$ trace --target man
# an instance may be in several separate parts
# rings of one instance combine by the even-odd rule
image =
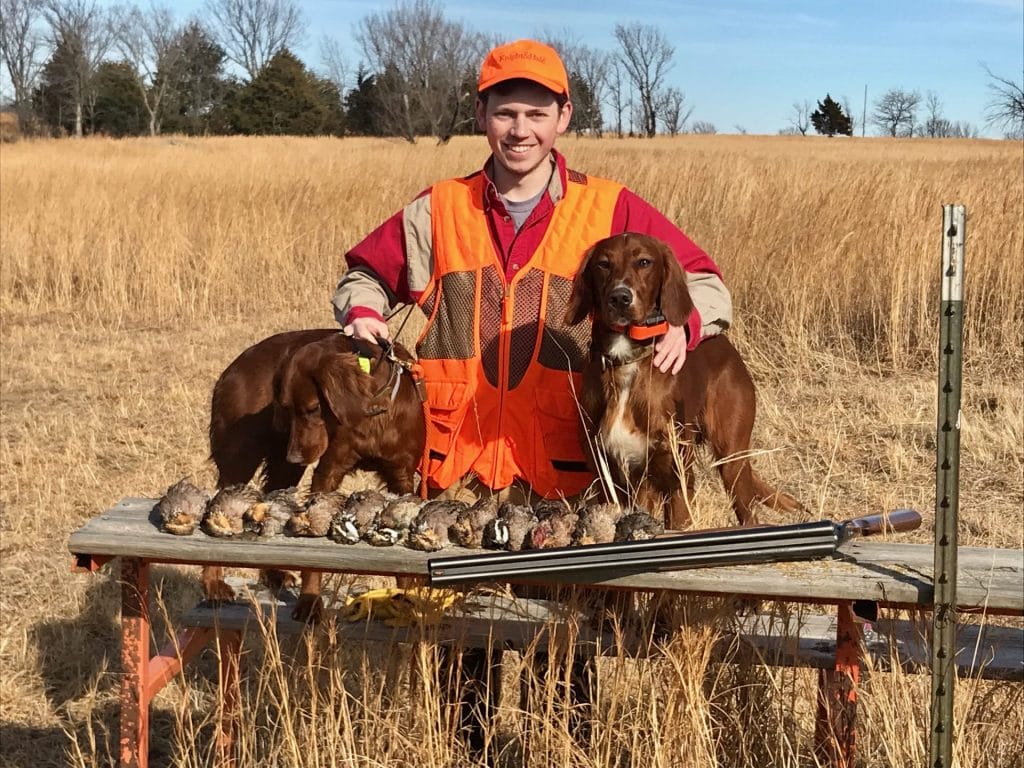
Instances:
[[[657,236],[671,246],[685,271],[695,308],[684,327],[671,327],[656,341],[654,363],[664,372],[678,373],[689,349],[730,325],[732,304],[716,264],[657,210],[622,185],[570,170],[553,145],[568,128],[572,113],[567,73],[555,49],[531,40],[520,40],[491,50],[481,68],[475,115],[492,151],[482,170],[466,178],[441,181],[385,222],[347,254],[348,269],[333,298],[335,312],[346,333],[368,340],[389,336],[384,317],[395,304],[417,303],[429,319],[416,348],[426,383],[429,411],[427,478],[432,490],[452,494],[468,485],[473,492],[549,497],[577,495],[593,481],[577,438],[575,393],[588,346],[589,327],[565,327],[563,316],[575,274],[589,245],[608,235],[631,231]]]

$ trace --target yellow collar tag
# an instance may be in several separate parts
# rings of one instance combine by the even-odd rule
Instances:
[[[367,374],[370,374],[370,358],[359,356],[358,359],[359,366],[362,371]]]

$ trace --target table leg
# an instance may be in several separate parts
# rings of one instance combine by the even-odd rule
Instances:
[[[832,670],[819,670],[818,703],[815,742],[816,756],[824,764],[844,768],[853,768],[855,758],[857,690],[860,676],[861,627],[855,620],[851,602],[842,602],[837,607],[837,635],[835,663]]]
[[[218,634],[221,703],[216,736],[216,765],[220,768],[233,768],[237,765],[234,750],[234,744],[238,726],[240,703],[240,691],[239,668],[241,651],[242,633],[236,630],[219,630]]]
[[[123,558],[121,566],[122,638],[121,665],[122,671],[120,721],[120,754],[119,763],[122,768],[148,768],[149,704],[147,697],[147,685],[150,643],[150,625],[148,607],[149,564],[141,559]]]

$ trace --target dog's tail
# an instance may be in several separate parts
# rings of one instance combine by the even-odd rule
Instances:
[[[756,500],[773,509],[794,513],[807,511],[805,507],[796,499],[792,496],[775,488],[758,476],[752,469],[751,476]]]

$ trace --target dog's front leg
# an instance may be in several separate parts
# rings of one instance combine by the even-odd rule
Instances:
[[[301,590],[296,606],[292,614],[294,620],[306,623],[317,623],[323,616],[323,603],[320,596],[322,573],[318,571],[301,571]]]
[[[667,506],[665,521],[666,529],[677,530],[684,530],[690,527],[692,523],[692,519],[687,496],[687,492],[680,488],[670,495]],[[690,491],[692,495],[692,488]]]

